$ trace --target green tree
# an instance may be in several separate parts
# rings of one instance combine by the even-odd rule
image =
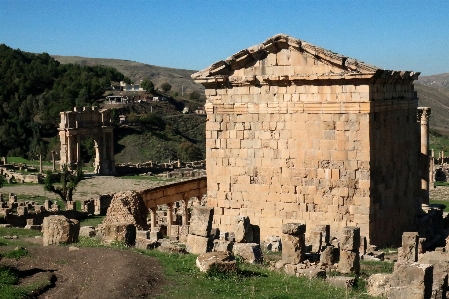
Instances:
[[[141,87],[149,93],[153,93],[154,91],[154,86],[153,82],[148,79],[144,79],[141,83]]]
[[[189,99],[192,101],[199,101],[201,96],[198,92],[195,91],[191,93],[190,92]]]
[[[165,92],[166,92],[170,91],[172,87],[171,84],[168,83],[168,82],[164,82],[166,83],[161,84],[161,89]]]
[[[83,173],[81,167],[79,167],[74,171],[69,170],[67,165],[63,165],[63,170],[59,173],[60,181],[60,185],[56,186],[54,184],[52,171],[47,171],[44,183],[44,189],[59,195],[64,202],[72,201],[73,192],[76,188],[77,184],[81,181],[83,177]]]
[[[6,180],[4,176],[2,175],[0,175],[0,188],[3,187],[3,186],[6,182]]]

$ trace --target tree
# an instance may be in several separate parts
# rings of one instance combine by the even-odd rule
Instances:
[[[164,82],[166,83],[161,84],[161,87],[164,92],[166,92],[170,91],[172,87],[171,84],[168,83],[168,82]]]
[[[201,96],[198,92],[195,91],[189,94],[191,95],[189,97],[191,101],[199,101]]]
[[[59,195],[64,202],[72,201],[73,192],[76,188],[77,184],[80,182],[83,177],[83,173],[81,167],[79,167],[74,171],[70,171],[67,165],[63,165],[62,171],[59,173],[60,179],[60,186],[54,186],[53,178],[52,180],[53,175],[52,171],[47,171],[44,183],[44,188],[46,191],[50,191],[54,193]]]
[[[2,175],[0,175],[0,188],[3,187],[3,186],[6,182],[6,180],[4,176]]]
[[[141,83],[141,87],[149,93],[153,93],[154,91],[154,86],[153,82],[148,79],[144,79]]]

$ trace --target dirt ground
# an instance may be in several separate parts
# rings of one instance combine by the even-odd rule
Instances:
[[[125,179],[117,177],[103,176],[90,176],[80,182],[75,191],[73,197],[74,200],[81,200],[88,199],[97,195],[108,193],[110,194],[118,191],[135,190],[139,190],[165,184],[167,183],[163,181],[157,181],[133,179]],[[22,194],[24,195],[45,196],[50,199],[58,200],[59,196],[51,192],[45,191],[43,185],[36,185],[16,184],[18,185],[1,187],[0,192],[5,194],[9,193]]]
[[[23,275],[21,282],[26,284],[26,280],[32,280],[52,273],[55,278],[54,287],[48,289],[36,298],[58,299],[62,298],[93,299],[149,298],[161,292],[166,284],[161,266],[157,260],[134,251],[127,251],[104,248],[88,248],[84,247],[71,251],[68,246],[37,246],[26,247],[29,255],[18,260],[8,259],[3,259],[1,264],[17,267]]]

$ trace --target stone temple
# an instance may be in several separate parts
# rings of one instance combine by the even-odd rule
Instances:
[[[285,35],[279,34],[260,44],[241,51],[192,75],[195,81],[204,85],[207,99],[205,107],[207,115],[206,129],[208,205],[214,207],[214,226],[224,231],[232,231],[233,218],[238,215],[249,216],[252,224],[259,226],[261,238],[271,235],[280,235],[282,224],[296,222],[305,223],[309,229],[319,225],[330,225],[331,235],[338,237],[344,226],[358,226],[362,235],[371,245],[388,246],[400,240],[402,232],[416,229],[416,217],[422,203],[426,203],[426,190],[421,190],[420,138],[422,124],[418,118],[418,100],[413,84],[420,74],[409,71],[384,70],[357,60],[349,58]]]

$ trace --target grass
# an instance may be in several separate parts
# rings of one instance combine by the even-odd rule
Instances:
[[[96,226],[102,222],[105,217],[106,216],[99,216],[95,215],[93,216],[88,218],[82,219],[80,221],[80,225],[83,226]]]
[[[444,205],[445,207],[443,211],[444,212],[449,212],[449,201],[437,200],[430,200],[429,204],[435,204]]]
[[[361,292],[348,291],[330,286],[324,280],[292,277],[281,273],[271,272],[264,265],[257,265],[239,264],[239,269],[237,273],[224,275],[208,275],[200,272],[195,265],[196,256],[189,254],[184,255],[174,254],[166,254],[154,250],[152,251],[141,251],[145,254],[157,258],[161,263],[163,267],[167,278],[172,281],[171,287],[166,289],[164,293],[157,297],[162,298],[263,298],[308,298],[313,299],[348,298],[373,298]]]
[[[447,182],[435,181],[434,184],[434,186],[440,186],[447,187],[449,186],[449,182]]]

